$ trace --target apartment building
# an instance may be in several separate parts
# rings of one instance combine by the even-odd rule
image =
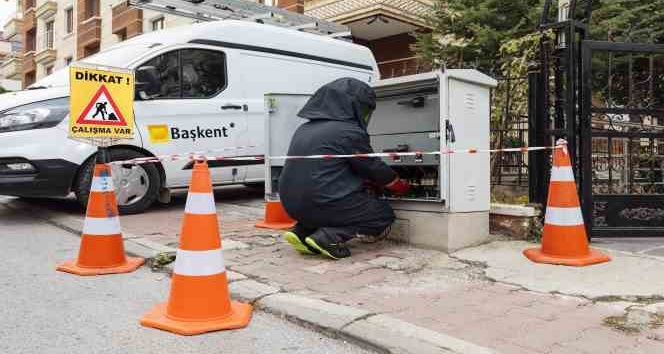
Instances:
[[[66,67],[70,62],[91,55],[108,46],[143,33],[179,25],[190,24],[193,20],[181,17],[130,8],[125,0],[20,0],[22,7],[22,27],[20,31],[24,39],[24,47],[21,62],[21,79],[24,87],[60,68]]]

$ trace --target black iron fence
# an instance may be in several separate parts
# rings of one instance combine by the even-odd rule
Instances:
[[[498,84],[492,96],[491,139],[491,148],[508,148],[528,146],[528,100],[527,93],[528,77],[498,77]],[[528,160],[526,154],[519,152],[505,152],[491,155],[491,185],[528,187]]]

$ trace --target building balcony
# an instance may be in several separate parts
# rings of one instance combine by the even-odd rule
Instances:
[[[408,75],[412,75],[431,71],[432,68],[428,65],[423,64],[415,57],[408,57],[399,59],[381,61],[377,63],[381,74],[381,78],[384,79]]]
[[[36,64],[34,58],[34,52],[28,52],[23,56],[22,65],[23,74],[33,72],[36,70]]]
[[[35,16],[37,18],[47,18],[55,14],[57,10],[57,2],[55,1],[45,1],[36,9]]]
[[[20,41],[20,37],[22,33],[23,29],[23,20],[17,16],[12,17],[5,25],[4,28],[4,35],[6,40],[13,41]]]
[[[57,52],[54,47],[54,31],[48,31],[43,33],[39,37],[39,41],[37,45],[35,56],[35,62],[42,64],[46,64],[53,61],[57,59]]]
[[[21,80],[23,72],[22,65],[22,58],[18,56],[13,56],[15,57],[10,57],[6,59],[0,68],[0,74],[5,78],[11,80]]]
[[[35,53],[34,57],[34,61],[37,63],[42,64],[46,64],[55,61],[57,58],[57,52],[55,49],[51,48],[45,48],[42,50],[40,50]]]
[[[101,42],[101,23],[102,21],[100,17],[92,17],[79,23],[78,28],[77,43],[79,47],[84,47],[92,45]]]
[[[139,35],[143,32],[143,12],[139,9],[130,8],[126,2],[121,2],[112,8],[112,33],[117,35],[125,32],[127,39]]]

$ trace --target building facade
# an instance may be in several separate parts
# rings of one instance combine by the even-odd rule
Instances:
[[[191,24],[193,20],[181,17],[130,8],[125,0],[19,0],[21,4],[21,28],[18,32],[25,41],[20,61],[20,79],[25,87],[61,68],[65,67],[71,62],[91,55],[106,47],[143,33],[179,25]]]
[[[8,20],[0,30],[0,84],[4,89],[13,90],[21,89],[22,71],[22,28],[23,24],[21,3],[19,2],[16,9],[16,13]]]

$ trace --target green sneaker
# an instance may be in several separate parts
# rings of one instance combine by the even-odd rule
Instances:
[[[284,239],[293,246],[295,250],[302,254],[311,255],[318,254],[317,250],[310,248],[296,233],[289,231],[283,234]]]
[[[318,232],[313,234],[305,239],[306,244],[318,251],[322,254],[332,259],[337,260],[351,256],[350,250],[342,244],[338,243],[334,243],[330,241],[328,237],[323,233]]]

